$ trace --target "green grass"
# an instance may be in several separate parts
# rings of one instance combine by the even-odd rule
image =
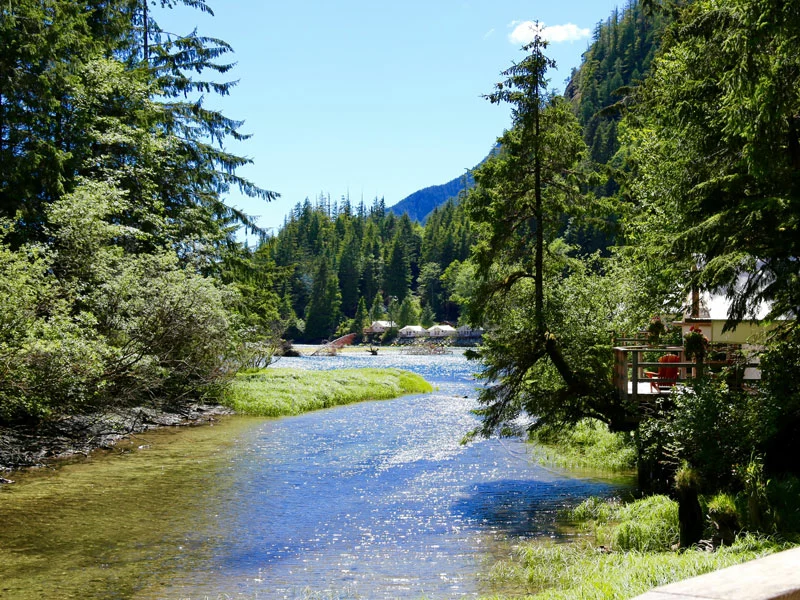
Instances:
[[[785,544],[766,538],[742,536],[732,545],[712,553],[696,550],[681,552],[644,552],[634,551],[605,553],[584,542],[564,544],[548,543],[531,543],[520,548],[514,559],[495,565],[487,581],[490,587],[504,591],[487,599],[526,598],[539,600],[596,599],[625,599],[634,597],[656,587],[758,558],[788,548]]]
[[[592,533],[597,544],[614,550],[648,552],[668,551],[679,542],[678,504],[664,495],[654,495],[628,503],[591,497],[574,508],[562,513],[562,520],[585,531]]]
[[[790,547],[786,543],[762,536],[741,535],[732,546],[723,547],[712,553],[694,549],[678,552],[669,550],[678,540],[677,503],[664,496],[652,496],[628,504],[591,498],[569,512],[565,517],[573,522],[582,521],[587,529],[594,530],[595,540],[585,537],[573,543],[533,542],[521,546],[513,558],[495,565],[487,578],[488,587],[500,593],[489,598],[582,599],[622,599],[634,597],[656,587],[757,558]]]
[[[318,371],[277,368],[268,368],[257,371],[239,374],[222,394],[222,403],[240,414],[273,417],[298,415],[309,411],[362,401],[390,399],[406,394],[431,392],[433,388],[421,376],[398,369],[349,369],[330,371]]]
[[[534,455],[543,463],[563,468],[579,468],[603,470],[615,472],[626,472],[636,468],[636,452],[629,434],[609,432],[604,423],[587,418],[571,429],[544,429],[534,433],[531,440],[534,444]]]

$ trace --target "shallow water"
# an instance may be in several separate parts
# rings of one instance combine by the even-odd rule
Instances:
[[[476,406],[472,366],[457,354],[440,356],[353,356],[282,359],[278,366],[311,369],[368,366],[400,366],[421,373],[438,388],[433,394],[409,396],[390,401],[356,404],[285,419],[229,418],[214,426],[153,433],[122,443],[113,451],[51,470],[17,476],[18,484],[0,489],[0,598],[442,598],[475,596],[484,591],[478,575],[522,537],[557,535],[555,512],[590,495],[612,495],[626,489],[631,482],[577,476],[532,464],[522,443],[487,439],[461,446],[460,438],[477,423],[470,410]]]

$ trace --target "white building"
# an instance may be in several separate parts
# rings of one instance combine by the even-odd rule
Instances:
[[[415,338],[424,337],[428,335],[428,331],[420,325],[407,325],[399,330],[399,338]]]
[[[396,323],[392,321],[387,321],[379,320],[377,321],[373,321],[371,325],[363,330],[363,334],[381,334],[392,328],[396,327]]]
[[[457,333],[456,329],[449,325],[435,325],[427,330],[429,337],[436,338],[455,337]]]
[[[473,328],[468,325],[463,325],[457,328],[458,337],[463,338],[478,338],[482,336],[484,332],[483,328]]]

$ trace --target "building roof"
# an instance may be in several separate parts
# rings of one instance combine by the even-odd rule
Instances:
[[[392,321],[379,320],[377,321],[373,321],[371,325],[371,327],[375,327],[375,326],[387,328],[394,327],[397,325]]]
[[[432,331],[436,330],[443,331],[450,331],[455,332],[456,330],[455,328],[449,325],[435,325],[430,328],[426,331]]]
[[[731,300],[724,293],[703,291],[700,294],[700,309],[698,318],[719,321],[727,320],[731,304]],[[762,302],[758,307],[755,316],[756,320],[761,320],[765,319],[771,308],[769,304]],[[687,309],[684,316],[689,317],[691,310],[691,305],[692,301],[690,293],[687,300]]]

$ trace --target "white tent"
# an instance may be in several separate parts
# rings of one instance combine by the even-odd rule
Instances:
[[[364,329],[364,333],[382,333],[386,332],[389,328],[397,327],[395,323],[391,321],[378,320],[373,322],[369,327]]]
[[[480,337],[484,333],[484,329],[479,327],[474,329],[468,325],[463,325],[458,328],[457,332],[459,337],[464,338]]]
[[[457,334],[456,329],[449,325],[435,325],[427,330],[430,337],[435,337],[439,338],[456,336]]]
[[[426,336],[428,333],[426,329],[419,325],[407,325],[399,330],[399,337],[404,338],[414,338]]]

